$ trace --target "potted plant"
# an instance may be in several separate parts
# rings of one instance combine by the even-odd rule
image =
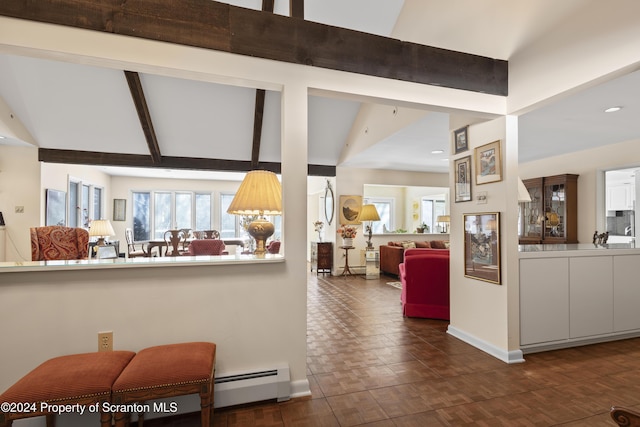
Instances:
[[[353,238],[355,238],[357,231],[355,227],[346,225],[341,225],[341,226],[337,231],[341,236],[343,240],[343,246],[352,246],[353,244]]]

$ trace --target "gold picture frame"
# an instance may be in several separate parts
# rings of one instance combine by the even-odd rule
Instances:
[[[339,201],[339,225],[358,225],[362,223],[358,220],[362,207],[362,196],[356,195],[341,195]]]
[[[501,281],[500,254],[500,216],[499,212],[493,212],[489,213],[485,213],[463,214],[464,232],[464,254],[465,252],[464,276],[500,285]]]
[[[475,164],[476,184],[483,184],[502,181],[502,177],[501,170],[502,170],[501,149],[500,151],[501,141],[499,140],[475,148],[474,152],[475,160]]]

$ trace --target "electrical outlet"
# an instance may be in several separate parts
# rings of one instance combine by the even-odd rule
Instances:
[[[108,331],[106,332],[98,332],[98,352],[109,351],[113,351],[113,331]]]
[[[15,206],[15,213],[24,213],[24,206]]]

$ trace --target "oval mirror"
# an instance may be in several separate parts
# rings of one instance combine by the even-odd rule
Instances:
[[[334,194],[329,181],[327,179],[327,186],[325,190],[324,203],[324,208],[325,218],[328,224],[331,225],[334,215]]]

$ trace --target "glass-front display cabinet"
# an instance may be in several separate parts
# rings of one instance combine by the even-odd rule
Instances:
[[[577,185],[578,175],[570,174],[559,175],[525,180],[523,182],[528,191],[531,198],[531,202],[524,202],[520,204],[519,244],[540,244],[551,243],[555,244],[578,243],[577,238]]]

